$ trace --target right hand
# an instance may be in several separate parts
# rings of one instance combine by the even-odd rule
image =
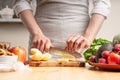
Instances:
[[[43,35],[38,35],[33,37],[32,47],[39,49],[42,53],[44,52],[48,52],[51,47],[53,47],[52,43],[51,43],[50,39]]]
[[[89,47],[90,45],[90,41],[85,37],[79,34],[74,34],[72,35],[68,38],[66,42],[67,44],[65,48],[67,51],[72,52],[77,52],[81,53],[84,49]]]

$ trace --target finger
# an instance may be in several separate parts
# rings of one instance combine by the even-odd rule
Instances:
[[[79,46],[81,46],[83,39],[83,37],[81,35],[76,41],[73,47],[75,52],[77,50]]]
[[[52,45],[50,41],[51,40],[47,40],[45,46],[45,52],[48,52],[49,50],[52,46]]]
[[[76,35],[72,38],[70,48],[73,53],[74,50],[74,46],[76,42],[76,40],[80,38],[80,35]]]
[[[82,50],[85,49],[88,45],[89,47],[89,44],[87,40],[87,39],[84,38],[84,39],[81,44],[78,48],[78,51],[80,52],[84,51]]]
[[[89,41],[87,39],[85,40],[86,42],[85,48],[88,48],[90,45]]]
[[[36,44],[36,48],[40,50],[41,42],[41,40],[37,40]]]
[[[67,39],[66,44],[67,42],[66,50],[69,51],[70,41],[73,37],[75,34],[73,34]]]
[[[69,52],[71,50],[72,40],[71,42],[72,38],[77,34],[74,34],[70,36],[67,41],[67,48]]]
[[[37,48],[37,43],[36,42],[38,41],[33,40],[31,47],[36,48]]]
[[[80,52],[84,49],[85,45],[87,44],[83,41],[77,51],[78,52]]]
[[[76,50],[81,43],[82,39],[81,36],[79,37],[78,38],[75,42],[73,46],[73,52],[76,51]]]
[[[46,40],[41,40],[40,50],[43,54],[45,48]]]
[[[70,41],[68,47],[68,51],[70,51],[71,53],[72,49],[71,51],[72,41]]]

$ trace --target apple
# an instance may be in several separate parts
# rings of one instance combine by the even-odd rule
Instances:
[[[119,64],[120,62],[120,55],[117,54],[113,52],[108,56],[107,62],[108,60],[108,64]]]
[[[115,44],[114,49],[113,47],[114,52],[119,52],[120,50],[120,44]]]
[[[94,55],[92,56],[89,57],[90,62],[95,62],[95,56]]]
[[[47,61],[51,59],[52,55],[48,53],[44,53],[46,54],[43,54],[43,56],[42,60]]]
[[[20,47],[19,47],[15,46],[17,47],[12,47],[8,50],[18,56],[18,61],[20,61],[24,63],[26,61],[27,53],[25,49],[26,48]]]
[[[107,59],[110,53],[111,52],[106,50],[101,53],[101,54],[103,58]]]
[[[98,63],[105,64],[107,64],[107,60],[104,58],[99,58]]]

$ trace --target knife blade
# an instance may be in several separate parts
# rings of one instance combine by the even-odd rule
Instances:
[[[66,56],[71,57],[69,56],[73,57],[72,56],[76,58],[79,58],[83,56],[79,53],[77,52],[72,53],[65,50],[66,49],[54,48],[56,47],[52,48],[49,50],[49,53],[57,56],[61,57],[65,56],[64,57]]]

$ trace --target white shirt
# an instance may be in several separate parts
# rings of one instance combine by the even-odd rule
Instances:
[[[65,42],[68,37],[72,34],[74,33],[78,33],[82,35],[84,35],[83,34],[88,26],[89,20],[89,0],[37,0],[37,6],[35,16],[35,18],[38,24],[38,25],[42,26],[39,28],[41,28],[44,34],[52,40],[54,46],[55,45],[57,47],[63,47],[65,46]],[[91,14],[96,13],[100,14],[106,17],[108,16],[109,12],[110,5],[110,1],[108,0],[92,0],[93,2],[93,8],[91,12]],[[32,10],[31,5],[30,5],[28,0],[16,0],[16,4],[14,5],[14,9],[17,15],[21,12],[28,9]],[[29,39],[32,40],[32,39],[33,38]],[[31,41],[30,42],[31,44]]]
[[[93,13],[98,13],[107,17],[110,11],[109,9],[111,6],[110,0],[92,0],[93,1],[93,5],[94,6],[91,12],[92,15]],[[27,9],[30,9],[32,10],[31,5],[29,4],[30,3],[30,0],[15,0],[16,1],[16,4],[14,5],[14,9],[16,13],[18,15],[20,12]],[[43,2],[48,0],[38,0],[40,2],[40,1]],[[83,1],[83,0],[79,0],[79,2]],[[54,0],[51,0],[51,1],[54,1]],[[73,0],[74,3],[75,1]],[[86,0],[89,1],[89,0]],[[50,1],[50,0],[49,0]],[[59,1],[59,0],[58,0]],[[61,1],[61,0],[60,1]],[[65,0],[64,0],[65,1]],[[78,1],[78,0],[77,0]],[[39,4],[39,3],[38,3]],[[88,6],[89,6],[89,5]]]

